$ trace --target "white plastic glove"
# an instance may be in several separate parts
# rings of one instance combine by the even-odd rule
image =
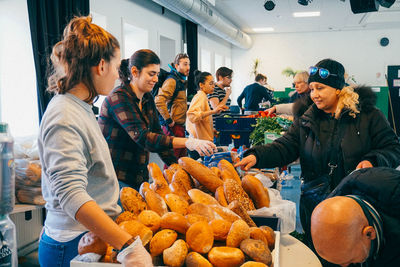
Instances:
[[[217,152],[217,148],[214,143],[210,142],[212,141],[203,140],[192,138],[188,138],[188,139],[185,143],[185,145],[188,149],[192,151],[195,150],[201,155],[199,156],[205,156],[203,155],[209,156],[213,154],[215,152]]]
[[[142,244],[142,242],[139,236],[137,236],[135,241],[128,247],[121,251],[117,256],[117,260],[125,267],[153,267],[152,259],[150,255],[147,251]]]

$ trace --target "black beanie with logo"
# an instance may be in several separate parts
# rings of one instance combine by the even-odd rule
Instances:
[[[345,85],[345,81],[344,76],[345,70],[342,64],[334,60],[330,59],[324,59],[320,61],[314,66],[316,67],[328,70],[330,74],[335,74],[333,75],[329,75],[326,79],[322,78],[319,74],[319,69],[314,75],[310,75],[308,81],[308,85],[312,82],[318,82],[332,87],[341,90]]]

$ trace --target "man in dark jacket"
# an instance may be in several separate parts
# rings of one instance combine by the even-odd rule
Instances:
[[[343,266],[347,266],[351,264],[362,263],[361,266],[376,267],[395,267],[400,266],[400,171],[388,168],[367,168],[356,171],[343,180],[331,194],[329,198],[320,203],[313,211],[311,219],[311,232],[314,246],[319,255],[330,262]]]
[[[240,96],[238,97],[237,102],[240,108],[242,109],[242,101],[244,97],[245,99],[245,104],[244,106],[246,111],[256,111],[260,110],[259,103],[263,102],[263,100],[272,102],[273,99],[271,94],[268,89],[264,86],[266,84],[267,78],[262,74],[257,74],[255,78],[255,83],[246,86]]]

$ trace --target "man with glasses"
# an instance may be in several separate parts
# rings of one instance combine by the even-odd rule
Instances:
[[[190,69],[190,63],[189,56],[184,53],[180,53],[175,58],[174,62],[169,65],[172,67],[171,75],[165,80],[162,86],[159,90],[157,96],[155,96],[155,102],[157,109],[161,116],[160,123],[162,127],[164,134],[177,137],[185,137],[185,126],[187,107],[187,98],[186,94],[187,84],[187,79]],[[187,155],[185,148],[180,148],[178,149],[174,149],[174,153],[177,158],[183,157]]]

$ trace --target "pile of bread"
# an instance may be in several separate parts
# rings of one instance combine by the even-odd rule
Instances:
[[[273,230],[266,226],[257,227],[246,211],[269,206],[269,198],[268,191],[257,178],[247,175],[241,180],[233,165],[224,159],[219,162],[218,167],[209,168],[190,158],[184,157],[179,159],[179,164],[174,164],[162,172],[156,164],[152,163],[148,165],[149,174],[153,182],[150,184],[146,182],[141,185],[139,192],[129,187],[122,188],[120,194],[121,203],[125,211],[116,218],[116,223],[133,236],[140,236],[143,244],[152,256],[154,265],[179,266],[255,266],[271,266],[272,262],[271,250],[275,247],[275,235]],[[116,254],[111,247],[89,232],[82,238],[78,248],[79,254],[93,252],[104,256],[100,259],[105,262],[116,262]]]

